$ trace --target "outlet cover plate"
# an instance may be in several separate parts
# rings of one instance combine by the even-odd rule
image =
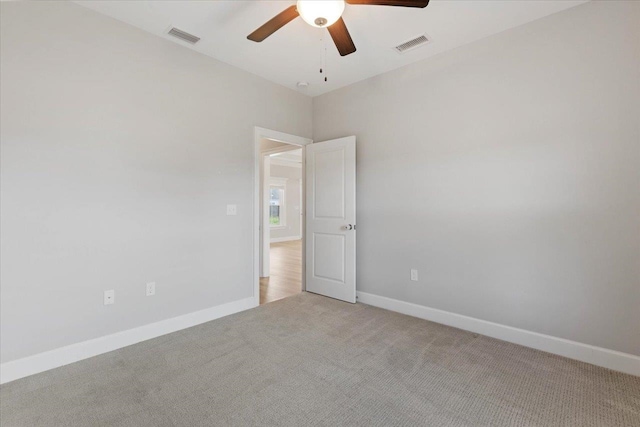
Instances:
[[[111,305],[115,303],[115,291],[113,290],[107,290],[105,291],[104,292],[104,305]]]
[[[154,282],[150,282],[146,284],[146,296],[151,296],[155,295],[156,291],[156,283]]]

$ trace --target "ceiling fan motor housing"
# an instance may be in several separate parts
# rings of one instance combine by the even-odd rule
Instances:
[[[417,8],[423,8],[427,6],[430,0],[297,0],[297,4],[290,6],[250,34],[247,39],[257,42],[261,42],[288,23],[300,16],[305,22],[314,27],[327,29],[337,48],[340,55],[345,56],[355,52],[356,48],[342,17],[346,3],[354,5],[378,5]]]
[[[304,21],[308,23],[309,25],[320,28],[324,28],[329,26],[336,22],[341,16],[345,8],[345,0],[298,0],[296,5],[297,11]]]

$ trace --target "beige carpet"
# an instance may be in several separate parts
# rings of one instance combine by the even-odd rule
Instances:
[[[352,305],[310,294],[303,294],[143,343],[1,386],[1,426],[216,426],[223,425],[354,426],[640,426],[640,379],[549,354],[361,304]]]

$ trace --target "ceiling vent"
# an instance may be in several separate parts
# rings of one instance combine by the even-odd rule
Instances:
[[[193,35],[178,29],[174,27],[172,27],[168,32],[168,34],[187,42],[191,44],[193,44],[197,43],[200,39],[199,37]]]
[[[405,42],[393,48],[399,53],[403,53],[424,45],[430,42],[426,35],[422,35],[411,40]]]

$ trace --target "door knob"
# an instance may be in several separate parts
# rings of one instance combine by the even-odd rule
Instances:
[[[349,225],[345,226],[346,230],[351,230],[355,229],[355,226],[351,224],[347,224]]]

